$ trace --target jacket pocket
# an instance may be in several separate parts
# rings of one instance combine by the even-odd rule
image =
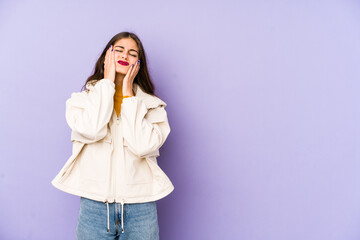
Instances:
[[[141,157],[142,158],[151,157],[155,156],[156,157],[160,156],[159,149],[155,149],[154,151],[150,152],[147,154],[142,156]],[[140,158],[140,157],[140,156],[139,156],[135,154],[134,153],[131,149],[131,146],[130,148],[127,141],[124,137],[123,139],[123,146],[128,148],[128,152],[129,151],[135,156],[139,158]]]
[[[63,182],[71,173],[76,163],[78,158],[82,152],[83,148],[84,148],[85,144],[78,142],[74,141],[73,146],[73,153],[65,164],[60,172],[61,174],[59,180],[59,182]]]
[[[94,143],[88,144],[86,146],[78,160],[80,175],[81,180],[85,183],[89,183],[88,179],[94,182],[105,183],[109,174],[109,168],[111,153],[111,138],[106,138],[106,137]]]
[[[138,184],[143,184],[150,183],[152,180],[152,172],[145,158],[141,158],[136,155],[130,150],[128,146],[124,145],[124,158],[126,174],[127,184],[131,185]]]
[[[111,143],[112,141],[112,139],[110,135],[109,134],[107,135],[102,139],[101,138],[98,142],[97,140],[98,144],[100,142],[104,142]]]

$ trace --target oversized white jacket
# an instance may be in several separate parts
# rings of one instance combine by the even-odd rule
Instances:
[[[163,198],[173,191],[174,187],[170,180],[158,165],[156,159],[159,155],[159,149],[163,144],[170,132],[170,128],[165,108],[167,104],[159,98],[146,93],[137,84],[133,84],[135,96],[124,98],[121,107],[121,111],[118,118],[114,106],[115,83],[105,78],[94,83],[88,81],[86,91],[72,93],[70,98],[66,102],[66,120],[71,130],[71,140],[73,144],[72,154],[60,171],[51,182],[56,188],[65,192],[103,202],[107,204],[113,202],[120,202],[123,208],[125,203],[139,203],[153,201]]]

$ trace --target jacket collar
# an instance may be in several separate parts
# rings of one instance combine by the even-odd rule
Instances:
[[[134,83],[133,85],[133,89],[136,97],[142,99],[148,109],[153,108],[160,106],[166,107],[167,105],[164,101],[157,97],[144,92],[138,84]]]
[[[164,101],[157,97],[149,94],[143,91],[140,86],[136,83],[134,83],[133,86],[133,90],[135,94],[135,96],[143,100],[147,108],[147,109],[154,108],[161,106],[166,107],[167,105]],[[92,89],[97,82],[99,80],[90,80],[86,85],[87,89]]]

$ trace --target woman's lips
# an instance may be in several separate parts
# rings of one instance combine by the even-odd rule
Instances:
[[[119,60],[118,63],[125,66],[128,66],[129,64],[130,63],[126,62]]]

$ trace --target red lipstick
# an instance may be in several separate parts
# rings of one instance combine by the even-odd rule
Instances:
[[[129,63],[124,61],[119,60],[118,63],[122,65],[127,66],[129,65]]]

